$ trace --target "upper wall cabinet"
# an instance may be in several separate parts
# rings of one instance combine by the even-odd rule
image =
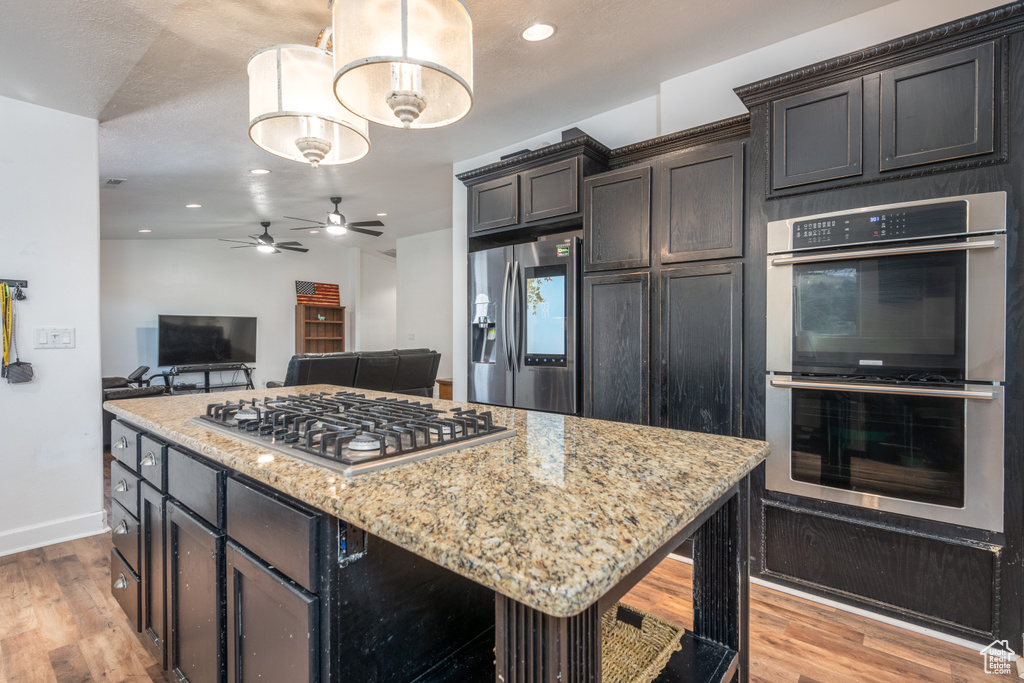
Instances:
[[[520,236],[540,234],[578,227],[582,219],[581,195],[583,178],[606,170],[609,149],[585,135],[579,135],[564,141],[456,176],[468,186],[468,234],[470,239],[494,237],[498,240],[509,240]]]
[[[858,79],[776,101],[772,106],[772,180],[775,189],[857,175],[862,173],[862,82]]]
[[[770,101],[770,195],[801,192],[919,174],[943,168],[940,164],[989,163],[1007,151],[997,146],[1006,94],[999,91],[1000,41],[993,41],[905,64],[829,86]]]
[[[584,270],[589,271],[648,267],[650,263],[651,203],[651,166],[643,165],[593,176],[584,181]]]
[[[742,256],[742,245],[744,193],[744,142],[729,142],[671,155],[660,160],[656,166],[657,182],[653,233],[662,263],[684,262]]]
[[[882,72],[880,90],[880,166],[883,171],[989,153],[994,150],[995,48],[992,42]]]

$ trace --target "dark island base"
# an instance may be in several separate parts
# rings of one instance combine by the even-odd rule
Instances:
[[[748,680],[747,625],[747,481],[743,481],[592,607],[573,617],[557,619],[497,594],[495,605],[495,629],[482,634],[417,679],[414,683],[508,682],[539,683],[593,683],[601,681],[601,614],[634,585],[686,537],[694,533],[694,632],[683,633],[680,650],[675,652],[655,683],[714,683],[733,681],[742,683]]]

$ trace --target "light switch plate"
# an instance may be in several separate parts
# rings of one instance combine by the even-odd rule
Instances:
[[[76,344],[75,328],[35,328],[33,336],[34,348],[39,349],[64,349],[75,348]]]

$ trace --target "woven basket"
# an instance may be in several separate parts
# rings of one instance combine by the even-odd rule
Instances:
[[[644,612],[619,603],[614,607],[606,611],[602,618],[602,683],[652,683],[660,674],[674,652],[681,649],[680,639],[683,632],[682,628]],[[616,618],[620,607],[642,617],[642,627],[637,628]]]

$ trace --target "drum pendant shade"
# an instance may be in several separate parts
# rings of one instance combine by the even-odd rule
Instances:
[[[278,156],[303,163],[333,165],[354,162],[369,152],[368,123],[340,105],[331,88],[333,68],[331,54],[316,47],[301,45],[279,45],[258,50],[248,62],[249,92],[250,137],[258,146]]]
[[[333,0],[334,44],[334,92],[341,104],[360,117],[391,127],[436,128],[458,121],[469,112],[473,101],[472,22],[470,13],[461,0]]]

